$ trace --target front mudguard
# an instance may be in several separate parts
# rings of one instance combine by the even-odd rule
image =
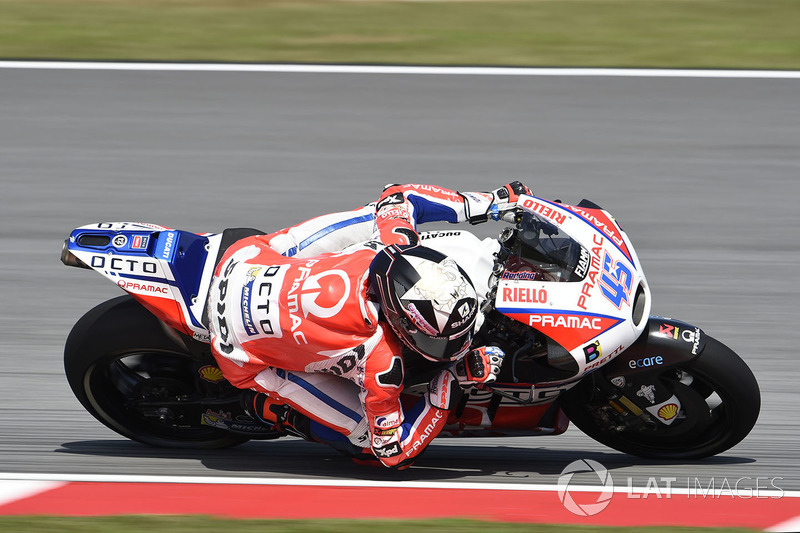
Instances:
[[[636,342],[613,360],[603,367],[603,374],[610,380],[628,377],[634,375],[641,375],[660,372],[667,368],[685,363],[694,359],[701,355],[706,343],[706,337],[700,328],[678,320],[650,315],[646,328]]]

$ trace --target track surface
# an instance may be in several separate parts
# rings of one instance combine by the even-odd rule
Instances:
[[[800,92],[797,80],[753,80],[584,78],[510,78],[457,76],[104,72],[0,70],[0,288],[0,472],[33,472],[431,480],[498,483],[555,483],[564,466],[576,459],[594,459],[610,470],[617,485],[645,485],[649,478],[675,477],[673,486],[750,477],[742,486],[774,478],[781,489],[800,490],[800,419],[797,406],[800,238],[796,235],[800,222]],[[99,276],[59,264],[60,245],[73,227],[99,221],[141,220],[194,231],[218,231],[227,226],[281,227],[324,212],[353,208],[376,198],[385,183],[414,181],[482,191],[514,179],[526,181],[541,196],[575,202],[588,197],[615,213],[637,246],[655,297],[653,312],[694,322],[738,351],[757,374],[763,393],[762,415],[752,435],[724,455],[691,464],[647,462],[605,448],[572,429],[561,437],[437,441],[412,470],[397,472],[357,468],[324,447],[289,439],[215,452],[182,452],[148,448],[118,437],[81,410],[62,375],[61,348],[71,326],[88,308],[120,292]],[[494,234],[500,227],[483,225],[478,233]]]

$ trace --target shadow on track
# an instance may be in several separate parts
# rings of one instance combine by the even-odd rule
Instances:
[[[674,462],[647,460],[612,451],[599,453],[595,451],[561,450],[554,448],[513,446],[503,445],[432,445],[416,462],[412,468],[403,471],[354,465],[349,459],[322,445],[290,438],[269,442],[251,442],[232,448],[214,451],[154,448],[130,441],[78,441],[63,444],[55,453],[128,458],[169,459],[197,461],[210,470],[209,474],[240,477],[286,476],[290,477],[341,478],[380,481],[424,481],[486,478],[490,482],[556,482],[564,467],[573,461],[587,459],[598,461],[610,471],[633,466],[662,465],[679,464]],[[753,463],[751,458],[722,456],[689,463],[700,465],[720,465]]]

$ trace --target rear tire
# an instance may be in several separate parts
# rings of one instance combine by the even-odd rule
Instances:
[[[130,296],[126,295],[102,303],[85,314],[72,329],[65,346],[64,363],[67,379],[75,395],[85,409],[106,426],[127,438],[158,447],[211,449],[228,447],[247,442],[248,438],[206,425],[201,425],[202,407],[197,400],[205,398],[201,387],[218,387],[214,397],[218,405],[227,401],[235,403],[241,393],[226,382],[204,385],[198,377],[197,370],[205,363],[214,365],[213,360],[204,362],[166,334],[160,321]]]
[[[760,391],[752,372],[736,353],[715,339],[707,336],[705,348],[697,358],[687,363],[665,369],[655,378],[661,387],[668,387],[681,401],[682,407],[678,419],[669,426],[657,422],[649,426],[617,431],[604,419],[602,411],[608,404],[608,396],[603,390],[615,389],[610,383],[598,383],[606,378],[602,370],[589,376],[561,397],[560,402],[569,419],[582,431],[600,443],[625,453],[645,458],[678,460],[703,458],[721,453],[734,446],[747,436],[757,421],[760,409]]]

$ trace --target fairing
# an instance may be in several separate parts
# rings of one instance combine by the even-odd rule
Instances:
[[[540,198],[524,196],[519,202],[524,211],[518,231],[509,242],[511,253],[498,283],[495,304],[498,311],[543,333],[569,352],[579,366],[575,376],[581,376],[606,364],[632,344],[643,331],[650,308],[650,291],[639,260],[627,236],[606,211],[594,207],[574,206],[551,202]]]
[[[221,238],[219,234],[197,234],[145,223],[115,222],[87,225],[73,231],[65,244],[65,257],[72,256],[85,266],[98,272],[130,294],[168,325],[201,341],[208,342],[210,334],[201,319]]]

